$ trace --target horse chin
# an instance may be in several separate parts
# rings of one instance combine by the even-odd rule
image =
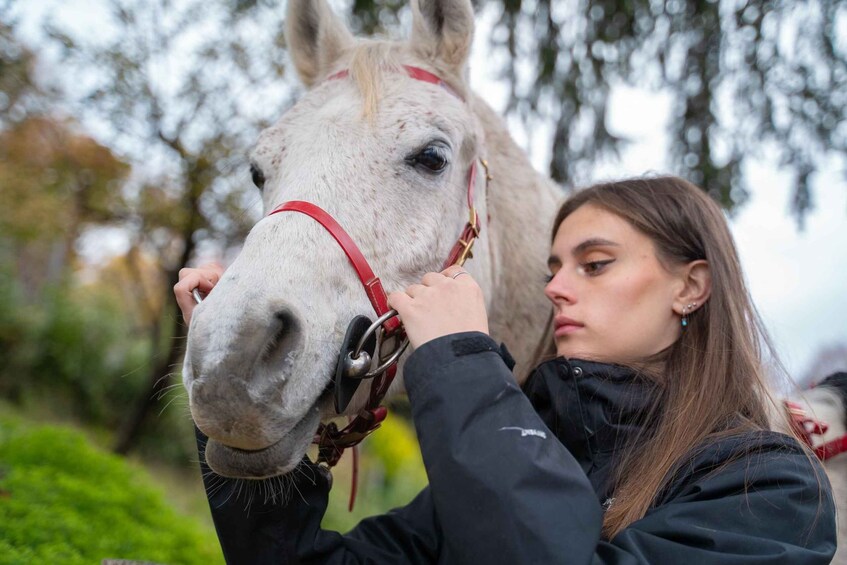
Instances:
[[[228,446],[211,438],[207,442],[205,452],[206,461],[212,471],[223,477],[247,479],[263,479],[286,474],[298,465],[312,441],[319,422],[319,410],[314,406],[301,421],[287,434],[277,442],[265,448],[257,450],[244,450]]]

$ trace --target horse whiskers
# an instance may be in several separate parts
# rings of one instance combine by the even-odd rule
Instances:
[[[187,400],[188,396],[187,391],[181,390],[177,387],[173,386],[168,387],[168,388],[158,391],[155,396],[155,400],[159,401],[168,396],[175,398],[185,399]]]
[[[117,378],[122,379],[131,375],[132,375],[145,368],[147,364],[145,363],[128,372],[123,374]]]
[[[170,385],[157,392],[155,397],[157,401],[162,399],[162,398],[176,389],[181,386],[181,383],[175,383],[177,384]],[[187,397],[187,394],[184,392],[177,392],[174,396],[182,396]]]
[[[158,416],[161,417],[161,416],[168,407],[175,401],[179,399],[183,399],[187,400],[187,396],[182,394],[176,394],[178,395],[174,395],[172,399],[160,410]],[[161,396],[157,399],[157,400],[161,400]]]
[[[168,379],[177,374],[174,372],[169,372],[162,376],[157,379],[154,384],[153,387],[154,388],[158,386],[161,381]]]
[[[262,505],[273,504],[282,504],[289,500],[294,489],[303,497],[293,478],[290,474],[258,480],[242,479],[233,479],[220,476],[211,471],[207,471],[203,476],[207,496],[210,500],[217,496],[223,488],[228,488],[228,493],[224,501],[220,503],[221,507],[231,500],[244,500],[244,510],[249,513],[255,501],[261,501]],[[302,469],[296,469],[301,475],[306,476]]]
[[[304,464],[300,464],[293,470],[298,473],[309,481],[312,485],[316,485],[316,476],[314,470],[310,467]],[[309,474],[305,473],[307,468],[309,470]]]

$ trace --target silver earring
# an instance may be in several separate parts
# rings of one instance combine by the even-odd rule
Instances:
[[[688,314],[692,312],[696,306],[696,303],[691,303],[683,307],[682,314],[681,324],[684,330],[688,325]]]

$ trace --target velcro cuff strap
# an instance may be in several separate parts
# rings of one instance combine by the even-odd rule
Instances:
[[[451,343],[452,350],[457,357],[486,352],[495,352],[501,357],[511,372],[515,365],[515,361],[503,343],[498,347],[490,338],[482,336],[472,336],[463,338],[457,339]]]

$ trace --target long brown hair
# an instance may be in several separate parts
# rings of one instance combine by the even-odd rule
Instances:
[[[761,430],[770,428],[769,415],[776,413],[769,393],[762,361],[764,350],[772,354],[766,332],[749,296],[734,243],[726,219],[717,204],[693,184],[677,177],[654,177],[599,184],[578,192],[565,202],[556,217],[553,229],[553,239],[565,218],[585,204],[592,204],[620,216],[652,240],[659,262],[668,267],[703,259],[709,263],[712,285],[710,298],[689,317],[688,326],[677,341],[659,356],[661,371],[647,372],[657,383],[660,391],[648,413],[651,421],[646,437],[634,448],[624,452],[619,460],[614,502],[604,516],[604,535],[609,540],[630,524],[644,516],[662,489],[692,454],[692,447],[705,445],[710,439],[750,430]],[[549,336],[538,354],[549,354],[552,341]]]

